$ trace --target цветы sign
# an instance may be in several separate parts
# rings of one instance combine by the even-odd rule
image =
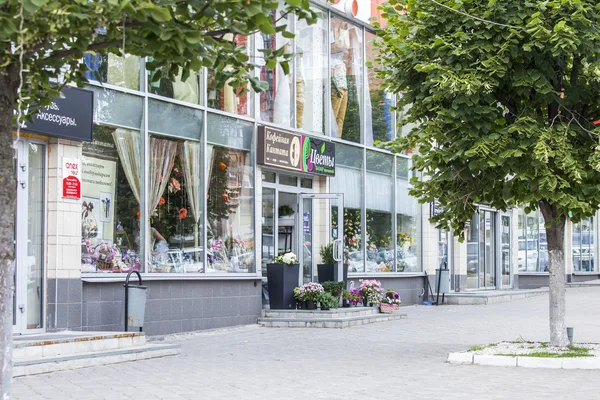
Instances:
[[[292,133],[260,125],[258,133],[258,163],[263,165],[319,175],[335,176],[335,144],[327,141],[314,138],[299,134]]]

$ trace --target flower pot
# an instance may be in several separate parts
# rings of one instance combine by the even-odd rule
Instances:
[[[362,299],[363,305],[365,307],[369,306],[368,305],[368,301],[366,297]]]
[[[321,284],[327,281],[344,281],[344,289],[347,285],[348,267],[347,263],[343,265],[343,277],[339,277],[338,268],[338,264],[318,264],[318,280],[320,284]]]
[[[351,302],[346,299],[344,299],[342,303],[342,307],[345,308],[347,308],[351,307]]]
[[[305,309],[306,305],[305,306],[305,301],[296,301],[296,309],[301,310]]]
[[[269,295],[270,309],[295,309],[296,303],[293,290],[298,286],[299,274],[299,264],[267,264],[267,284]]]
[[[330,310],[330,307],[322,306],[319,308],[324,311],[329,310]]]
[[[308,300],[305,302],[306,306],[306,310],[316,310],[316,304],[314,300]]]
[[[387,313],[389,314],[397,312],[399,308],[399,305],[397,304],[380,303],[379,307],[381,313]]]

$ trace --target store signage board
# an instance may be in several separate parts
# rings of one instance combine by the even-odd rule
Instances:
[[[258,133],[258,163],[263,165],[317,175],[335,176],[335,145],[334,143],[299,134],[284,131],[260,125]]]
[[[63,185],[62,196],[63,198],[80,199],[81,197],[81,164],[80,159],[76,158],[71,158],[63,157],[62,172],[63,170]]]
[[[62,91],[64,98],[59,98],[53,99],[51,105],[42,107],[33,116],[33,123],[23,122],[21,126],[21,130],[71,140],[92,142],[93,110],[93,92],[81,89],[69,87],[65,87]]]

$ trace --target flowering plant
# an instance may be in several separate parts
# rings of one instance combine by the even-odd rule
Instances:
[[[312,282],[310,282],[294,289],[294,296],[297,300],[302,301],[311,300],[315,300],[320,293],[324,293],[324,289],[322,285]]]
[[[381,300],[383,293],[383,288],[381,287],[381,283],[377,280],[360,280],[360,286],[359,288],[362,293],[362,297],[366,297],[368,303],[379,304]]]
[[[274,259],[274,263],[281,264],[287,264],[289,265],[298,263],[296,254],[289,252],[291,253],[286,253],[282,256],[276,256]]]
[[[348,301],[350,303],[354,305],[361,303],[362,299],[361,300],[362,292],[359,290],[361,289],[353,288],[349,291],[344,291],[344,299]]]
[[[388,289],[385,294],[381,300],[381,303],[390,304],[395,304],[399,305],[401,304],[400,295],[396,292],[394,290]]]

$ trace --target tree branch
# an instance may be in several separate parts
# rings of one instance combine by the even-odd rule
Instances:
[[[62,58],[67,58],[75,55],[79,55],[84,53],[88,51],[93,51],[102,50],[111,47],[117,46],[121,44],[123,40],[110,40],[112,41],[101,42],[92,44],[88,46],[85,50],[81,50],[76,48],[69,49],[56,51],[50,55],[44,58],[50,60],[54,60]]]

